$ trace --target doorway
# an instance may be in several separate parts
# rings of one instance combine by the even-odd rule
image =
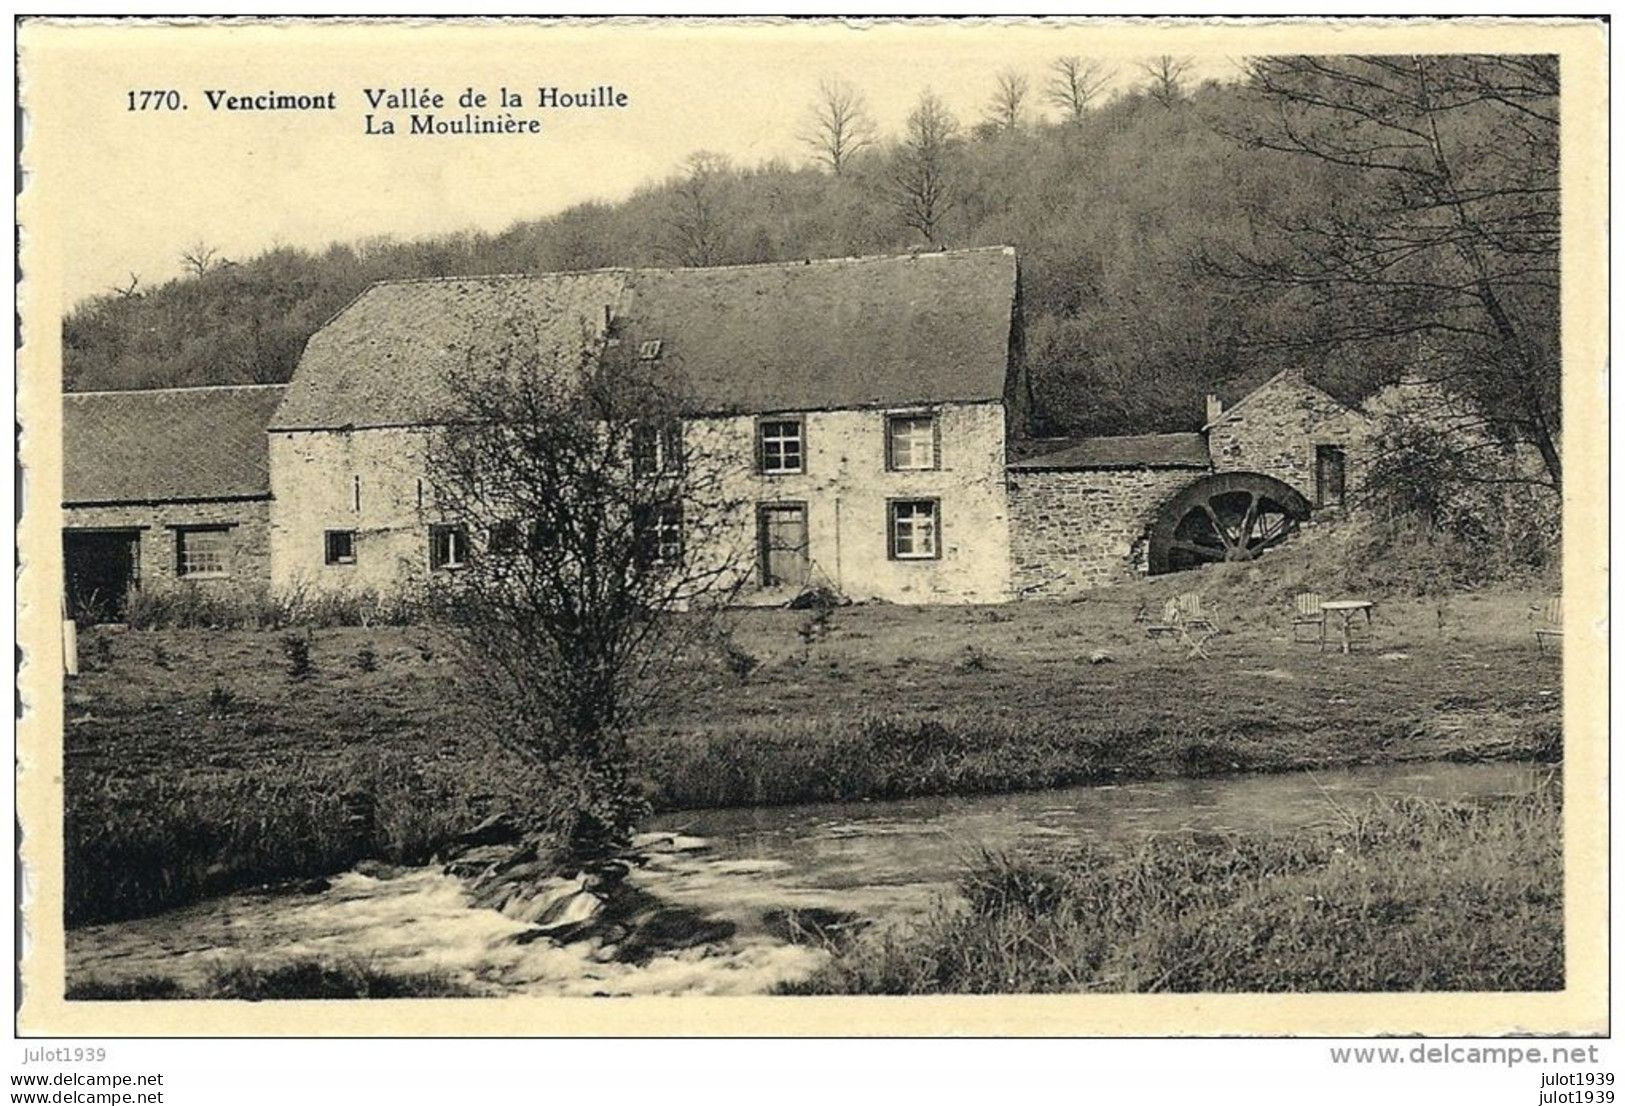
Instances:
[[[1316,445],[1316,505],[1322,507],[1342,506],[1345,498],[1346,461],[1344,449],[1331,445]]]
[[[758,507],[758,539],[762,588],[802,588],[809,578],[808,528],[805,504],[771,504]]]
[[[65,582],[68,616],[78,621],[99,622],[118,621],[123,615],[127,592],[138,583],[140,530],[134,529],[80,530],[68,529],[63,531]]]

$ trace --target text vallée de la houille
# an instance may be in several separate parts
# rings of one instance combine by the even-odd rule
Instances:
[[[630,93],[608,84],[572,89],[550,86],[519,89],[503,85],[491,90],[468,86],[452,94],[429,86],[361,89],[362,134],[368,136],[419,136],[540,135],[544,121],[535,113],[559,110],[625,109],[631,105]],[[337,112],[344,103],[337,91],[295,93],[272,90],[248,92],[209,88],[203,92],[204,107],[212,113]],[[187,111],[191,105],[177,89],[128,90],[127,111]]]

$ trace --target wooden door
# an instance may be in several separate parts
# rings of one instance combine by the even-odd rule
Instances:
[[[809,575],[808,530],[805,504],[776,504],[760,506],[759,511],[759,558],[763,588],[787,587],[799,588],[805,585]]]

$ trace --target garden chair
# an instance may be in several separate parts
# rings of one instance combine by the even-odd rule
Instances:
[[[1163,608],[1161,621],[1147,625],[1147,635],[1159,642],[1166,638],[1176,638],[1184,644],[1192,657],[1208,657],[1205,648],[1206,642],[1217,633],[1217,628],[1204,611],[1200,594],[1193,592],[1186,592],[1168,601]]]
[[[1186,592],[1178,596],[1174,601],[1178,608],[1180,625],[1187,630],[1200,630],[1216,632],[1216,626],[1204,612],[1202,597],[1198,592]]]
[[[1319,593],[1307,592],[1294,596],[1294,615],[1292,621],[1293,641],[1301,643],[1324,642],[1325,636],[1326,612],[1321,608],[1322,597]],[[1308,639],[1302,637],[1299,633],[1300,626],[1312,626],[1316,637]]]
[[[1148,623],[1146,627],[1147,636],[1157,642],[1178,636],[1180,615],[1177,599],[1170,599],[1164,604],[1159,620]]]
[[[1559,639],[1563,636],[1561,597],[1553,597],[1543,604],[1531,606],[1531,617],[1536,623],[1533,631],[1537,642],[1537,650],[1544,652],[1547,638]]]

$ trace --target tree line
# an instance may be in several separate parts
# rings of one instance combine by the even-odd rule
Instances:
[[[1482,405],[1496,435],[1538,450],[1553,486],[1560,482],[1557,319],[1557,74],[1555,60],[1537,57],[1277,58],[1258,60],[1234,80],[1193,82],[1188,58],[1156,57],[1127,75],[1098,60],[1069,55],[1039,73],[993,72],[980,118],[958,119],[936,92],[923,89],[898,134],[881,134],[861,89],[833,75],[810,91],[803,114],[787,121],[807,158],[742,165],[705,150],[620,203],[587,203],[495,233],[466,232],[407,242],[381,238],[309,251],[283,247],[232,262],[204,242],[184,249],[185,275],[151,287],[132,280],[80,304],[64,322],[66,387],[77,390],[287,380],[310,333],[375,280],[646,265],[710,265],[988,245],[1015,245],[1022,260],[1027,347],[1044,434],[1103,434],[1188,429],[1200,424],[1204,393],[1238,394],[1291,363],[1346,399],[1419,368]]]

